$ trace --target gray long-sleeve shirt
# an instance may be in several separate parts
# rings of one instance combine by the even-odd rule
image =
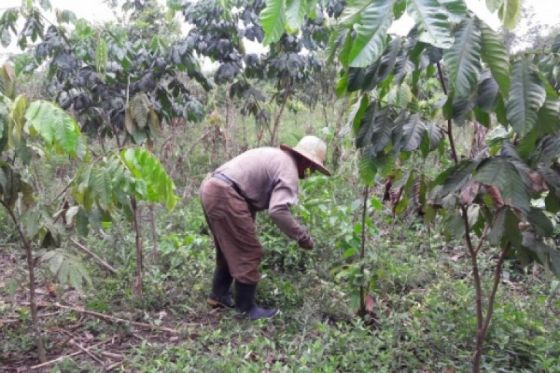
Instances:
[[[228,161],[216,170],[231,179],[237,186],[243,196],[254,211],[261,211],[267,209],[273,221],[288,237],[298,241],[308,237],[307,231],[293,217],[289,209],[291,205],[297,203],[299,178],[297,164],[292,155],[281,149],[269,147],[263,147],[249,150]]]

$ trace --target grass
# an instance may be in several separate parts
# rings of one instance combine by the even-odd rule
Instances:
[[[355,317],[357,288],[361,282],[356,255],[361,229],[358,223],[361,204],[361,187],[355,175],[355,158],[349,152],[343,157],[338,175],[332,178],[314,177],[301,183],[300,203],[294,211],[309,228],[316,241],[315,251],[305,252],[284,237],[262,213],[257,221],[266,256],[262,265],[263,281],[259,284],[258,299],[262,304],[281,307],[282,314],[270,321],[248,322],[232,311],[210,311],[205,303],[214,263],[214,250],[210,237],[205,233],[202,212],[196,193],[198,184],[208,170],[223,160],[225,153],[208,154],[202,146],[188,147],[188,141],[179,136],[163,160],[174,175],[183,200],[171,214],[157,208],[158,256],[150,257],[153,244],[147,220],[143,220],[146,261],[144,297],[139,301],[130,291],[134,273],[134,239],[126,222],[118,220],[91,235],[86,241],[88,246],[118,269],[118,276],[109,276],[92,262],[84,258],[94,285],[81,293],[59,285],[53,293],[46,290],[55,279],[44,267],[38,272],[42,320],[51,359],[77,350],[65,342],[71,336],[87,345],[115,336],[115,341],[93,351],[94,355],[105,359],[102,351],[123,355],[123,363],[115,368],[124,371],[166,372],[183,371],[218,372],[458,372],[469,371],[475,329],[474,300],[469,262],[461,243],[445,242],[437,224],[428,230],[414,213],[396,220],[389,209],[373,199],[368,228],[367,256],[364,262],[368,292],[373,302],[366,319]],[[508,260],[498,296],[483,367],[487,372],[560,372],[560,300],[557,281],[541,268],[525,268]],[[0,233],[3,240],[0,258],[4,270],[0,277],[0,320],[12,320],[0,330],[0,362],[10,368],[34,365],[34,345],[29,334],[25,290],[24,260],[4,216],[0,215]],[[54,300],[83,306],[90,310],[178,329],[177,335],[138,329],[129,325],[114,324],[48,306]],[[108,368],[89,356],[82,354],[52,365],[52,372],[97,371]],[[482,275],[491,274],[496,254],[488,248],[481,256]],[[176,166],[184,148],[192,148],[187,169]],[[287,130],[281,137],[284,142],[295,143]],[[375,196],[382,194],[379,186]]]

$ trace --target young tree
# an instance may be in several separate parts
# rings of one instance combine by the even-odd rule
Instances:
[[[350,120],[353,124],[357,147],[362,155],[361,171],[370,182],[376,173],[406,162],[411,152],[419,152],[424,156],[445,146],[452,162],[441,161],[442,172],[433,181],[413,171],[407,175],[404,194],[413,194],[412,185],[418,185],[425,202],[421,208],[428,222],[440,216],[451,235],[463,239],[471,261],[475,294],[476,332],[472,370],[479,373],[484,344],[490,325],[503,264],[507,257],[514,255],[523,261],[538,260],[560,276],[560,253],[547,243],[553,232],[549,215],[558,211],[559,188],[557,138],[560,134],[560,103],[557,86],[557,71],[551,66],[558,62],[555,43],[541,55],[509,56],[501,36],[468,10],[462,0],[356,0],[347,2],[338,25],[338,33],[332,42],[342,68],[337,88],[339,93],[349,95],[354,104]],[[303,18],[295,15],[309,14],[309,5],[317,2],[270,0],[261,15],[267,42],[275,42],[285,32],[299,29]],[[486,152],[462,154],[455,144],[454,127],[480,124],[489,128],[503,127],[505,135],[494,139]],[[477,257],[482,249],[496,250],[497,260],[489,291],[485,294]],[[490,7],[497,10],[505,26],[511,28],[518,18],[520,1],[514,0],[488,1]],[[409,12],[417,23],[405,39],[388,34],[388,28],[405,12]],[[434,93],[434,81],[440,83],[440,93]],[[532,204],[536,199],[544,199],[544,206]]]

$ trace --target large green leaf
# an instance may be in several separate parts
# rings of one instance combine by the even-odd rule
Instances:
[[[344,8],[343,12],[339,20],[340,23],[346,26],[352,26],[359,21],[360,18],[365,9],[371,5],[372,0],[348,0]]]
[[[35,132],[39,134],[47,145],[52,146],[56,151],[74,156],[78,155],[81,136],[80,128],[74,118],[57,106],[47,101],[35,101],[29,107],[25,115],[27,121],[25,129],[31,133]]]
[[[263,42],[266,45],[276,42],[280,39],[285,30],[285,0],[266,0],[266,6],[260,14],[261,25],[265,34]]]
[[[502,158],[488,158],[479,165],[473,179],[483,184],[496,186],[500,192],[505,204],[515,207],[527,213],[530,208],[530,198],[527,186],[517,169],[508,159]]]
[[[506,97],[509,91],[510,83],[510,69],[509,56],[502,39],[499,34],[495,32],[489,27],[479,20],[478,22],[481,32],[482,49],[481,50],[481,57],[484,63],[488,66],[500,88],[502,95]]]
[[[535,255],[537,260],[558,277],[560,277],[560,251],[555,248],[548,245],[541,240],[536,237],[536,235],[531,232],[527,231],[523,233],[523,240],[522,245],[531,251]]]
[[[529,132],[533,128],[536,123],[539,109],[542,107],[546,99],[546,92],[534,68],[529,59],[525,58],[515,63],[513,68],[512,79],[513,82],[510,89],[508,100],[506,105],[507,113],[507,117],[513,128],[519,135],[523,136]]]
[[[477,89],[477,94],[476,103],[479,108],[484,112],[489,113],[493,111],[495,107],[499,88],[495,80],[489,73],[486,72],[482,74],[480,82]]]
[[[168,209],[172,209],[175,205],[178,199],[174,192],[175,186],[172,180],[165,170],[163,166],[155,156],[144,148],[130,148],[121,151],[120,157],[139,184],[135,190],[137,198],[153,202],[163,203]]]
[[[519,21],[521,14],[521,0],[502,0],[502,5],[498,10],[498,14],[502,22],[507,29],[513,30]]]
[[[286,0],[286,29],[291,33],[298,32],[304,21],[307,9],[307,0]]]
[[[422,141],[424,134],[426,131],[426,127],[418,114],[414,114],[408,119],[402,128],[403,132],[399,149],[402,151],[412,151],[418,149]]]
[[[353,41],[349,56],[350,66],[359,67],[365,67],[375,62],[382,54],[385,48],[387,31],[391,24],[393,19],[392,7],[393,5],[393,0],[382,0],[373,2],[367,7],[363,11],[358,22],[355,26],[356,37]]]
[[[409,3],[414,12],[418,21],[422,26],[425,32],[421,39],[426,42],[440,48],[446,49],[452,46],[452,39],[450,33],[450,27],[446,10],[439,4],[437,0],[409,0]]]
[[[435,183],[442,186],[436,194],[441,197],[444,197],[459,190],[464,187],[471,178],[472,173],[478,165],[478,162],[467,160],[463,160],[444,171],[436,178]]]
[[[466,97],[471,94],[478,81],[480,68],[481,34],[474,19],[469,18],[462,23],[455,35],[455,42],[445,55],[445,60],[449,70],[449,80],[451,89],[454,93],[455,97]]]

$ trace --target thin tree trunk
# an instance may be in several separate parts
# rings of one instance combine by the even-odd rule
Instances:
[[[366,313],[365,296],[366,296],[365,292],[364,277],[365,267],[364,263],[365,255],[366,231],[366,221],[367,207],[369,192],[369,187],[367,184],[364,188],[363,195],[364,200],[363,202],[362,219],[361,223],[362,229],[361,236],[360,259],[361,263],[360,268],[361,279],[360,292],[360,307],[357,314],[363,317]]]
[[[39,324],[37,313],[37,306],[35,296],[35,278],[33,256],[31,244],[26,238],[13,211],[6,205],[3,202],[2,204],[7,211],[17,229],[19,235],[25,249],[28,268],[29,280],[29,298],[33,332],[35,336],[38,355],[40,363],[44,363],[47,361],[46,356],[46,351],[44,345],[43,339]]]
[[[141,233],[140,232],[138,222],[138,208],[136,200],[134,197],[131,197],[131,204],[133,212],[133,226],[135,233],[136,260],[136,276],[133,287],[133,293],[137,296],[142,298],[143,290],[143,254]]]
[[[484,326],[484,316],[482,310],[482,288],[477,258],[478,252],[474,247],[472,243],[471,236],[470,227],[468,219],[468,206],[461,204],[460,208],[461,210],[465,231],[465,243],[471,259],[471,265],[473,273],[473,281],[475,289],[475,299],[477,329],[475,341],[475,350],[473,356],[472,372],[479,373],[485,336]],[[458,164],[458,156],[453,136],[451,118],[447,123],[447,135],[450,145],[452,158],[455,164]],[[441,64],[438,61],[437,65],[438,75],[443,92],[447,95],[448,93]],[[486,316],[491,317],[491,314]]]
[[[280,121],[281,118],[284,110],[289,98],[289,94],[288,93],[283,101],[277,114],[275,118],[271,134],[270,143],[271,146],[275,144],[279,127]]]

